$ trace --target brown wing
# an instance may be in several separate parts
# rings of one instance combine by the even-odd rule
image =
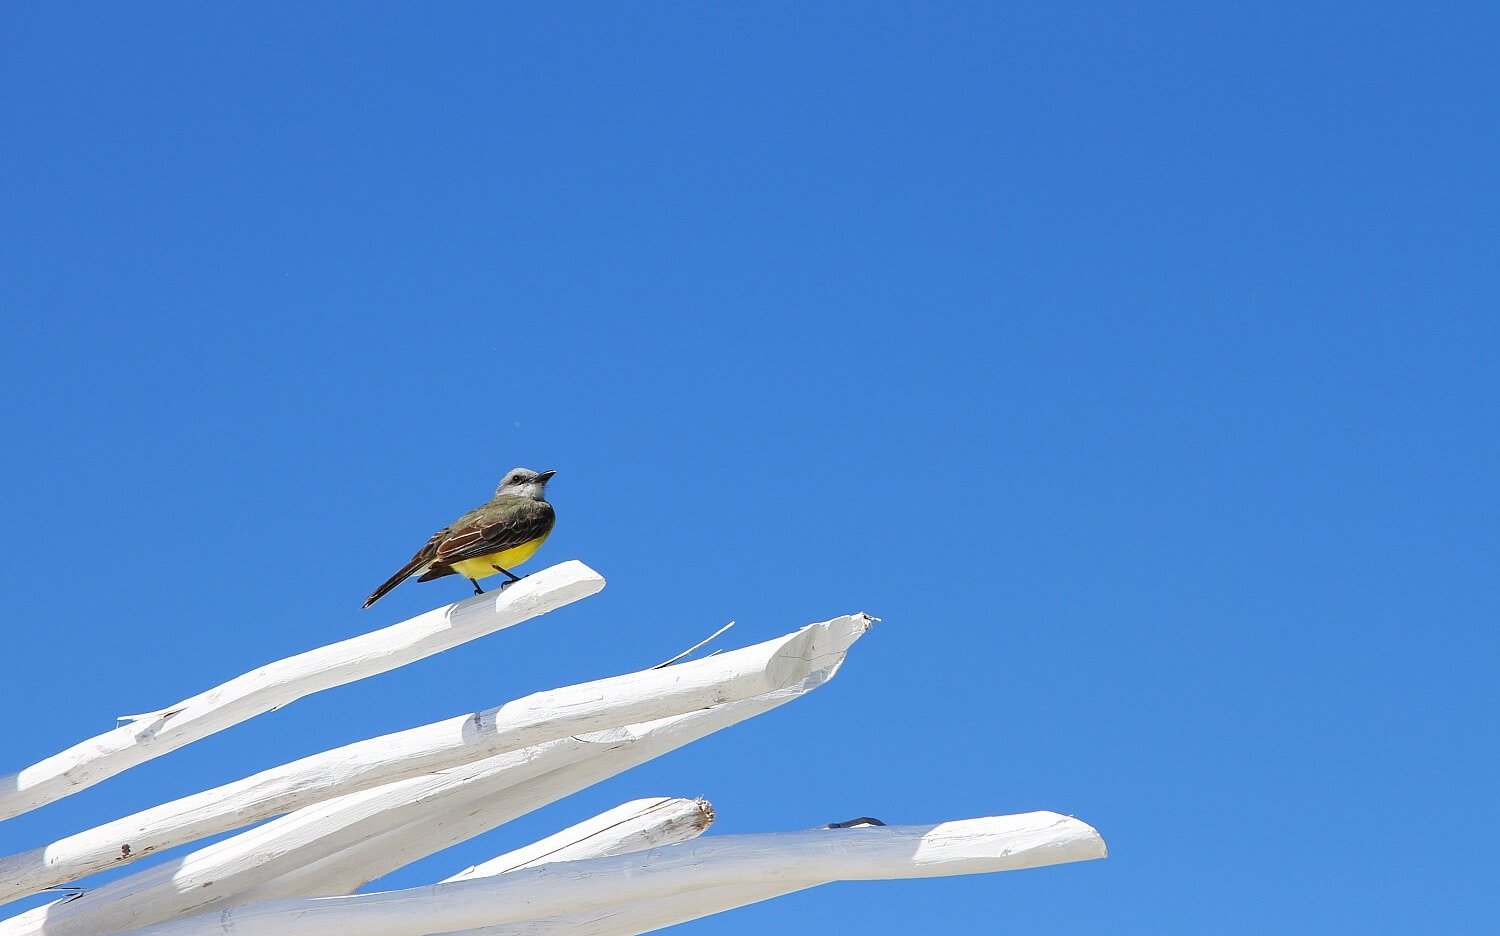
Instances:
[[[448,529],[448,534],[437,547],[430,576],[436,577],[447,572],[438,568],[523,545],[549,533],[555,522],[554,511],[548,502],[516,497],[500,498],[462,518]]]
[[[426,565],[436,556],[439,546],[449,533],[449,528],[444,528],[433,535],[425,545],[413,556],[411,560],[380,586],[365,600],[363,608],[369,607],[419,569]]]

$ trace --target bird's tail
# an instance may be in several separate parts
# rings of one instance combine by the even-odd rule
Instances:
[[[362,607],[368,608],[410,576],[428,564],[436,554],[437,546],[448,531],[444,529],[433,535],[426,545],[414,555],[410,561],[376,589],[365,601]]]
[[[415,557],[372,592],[365,601],[362,607],[368,608],[381,598],[400,584],[420,568],[424,561],[421,557]]]

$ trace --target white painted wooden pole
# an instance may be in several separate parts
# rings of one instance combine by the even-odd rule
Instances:
[[[815,670],[802,683],[779,692],[687,715],[552,743],[498,759],[471,778],[454,779],[466,787],[445,802],[430,805],[404,827],[394,824],[405,815],[392,809],[381,815],[386,832],[362,836],[347,848],[316,861],[305,861],[276,879],[244,889],[235,902],[290,896],[306,896],[351,893],[367,882],[722,729],[785,704],[822,685],[836,674],[850,645],[869,628],[872,618],[856,613],[817,625],[829,647]],[[391,801],[399,804],[411,798],[405,790],[390,790]],[[344,818],[329,816],[320,823],[326,827],[344,824]],[[0,936],[10,933],[0,924]],[[294,815],[276,822],[290,822]]]
[[[91,936],[269,896],[344,892],[436,850],[465,839],[711,733],[800,697],[834,676],[851,644],[868,629],[871,618],[857,613],[803,629],[814,634],[806,650],[809,674],[797,685],[765,695],[667,719],[545,743],[433,775],[403,780],[308,807],[223,841],[69,899],[49,904],[0,922],[0,936]]]
[[[487,877],[545,863],[582,860],[643,851],[656,847],[689,841],[702,834],[714,820],[711,804],[701,799],[656,797],[628,802],[538,841],[490,859],[447,878],[441,883]]]
[[[813,884],[830,881],[928,877],[1013,870],[1103,857],[1107,853],[1097,832],[1085,823],[1049,811],[920,826],[880,827],[717,837],[613,857],[554,863],[489,877],[397,891],[336,897],[283,899],[247,905],[130,931],[130,936],[317,936],[340,930],[368,936],[422,936],[554,917],[738,884],[773,881]]]
[[[764,697],[721,705],[707,711],[633,727],[622,732],[599,733],[535,749],[540,763],[566,762],[564,766],[539,774],[527,770],[523,777],[515,765],[498,765],[486,775],[457,781],[465,787],[446,800],[433,802],[416,819],[361,839],[335,853],[299,864],[280,876],[248,888],[215,906],[281,897],[346,894],[401,867],[483,833],[700,738],[781,705],[822,684],[820,680]],[[406,814],[391,812],[385,819],[400,819]],[[11,934],[0,922],[0,936]]]
[[[815,887],[824,881],[806,884],[781,881],[763,881],[705,888],[651,900],[618,904],[594,910],[514,923],[493,925],[447,933],[441,936],[620,936],[633,936],[649,932]]]
[[[341,795],[487,758],[549,740],[693,711],[782,689],[804,679],[818,650],[818,629],[808,628],[733,652],[696,661],[540,692],[495,708],[359,742],[294,761],[235,782],[163,804],[25,852],[0,859],[0,904],[152,853]]]
[[[576,559],[543,569],[502,590],[477,596],[423,614],[392,626],[271,663],[159,711],[128,717],[133,721],[78,744],[0,780],[0,819],[8,818],[69,795],[141,763],[315,692],[384,672],[526,620],[598,592],[605,584],[599,574]]]

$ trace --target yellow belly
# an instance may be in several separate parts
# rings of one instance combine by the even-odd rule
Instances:
[[[457,573],[471,579],[479,579],[496,574],[495,565],[510,570],[533,556],[548,536],[544,535],[536,539],[522,545],[487,555],[454,563],[451,566]]]

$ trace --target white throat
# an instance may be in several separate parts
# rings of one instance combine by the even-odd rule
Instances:
[[[529,482],[520,484],[512,484],[504,486],[497,491],[497,496],[515,496],[524,497],[536,500],[544,500],[544,483],[538,482]]]

